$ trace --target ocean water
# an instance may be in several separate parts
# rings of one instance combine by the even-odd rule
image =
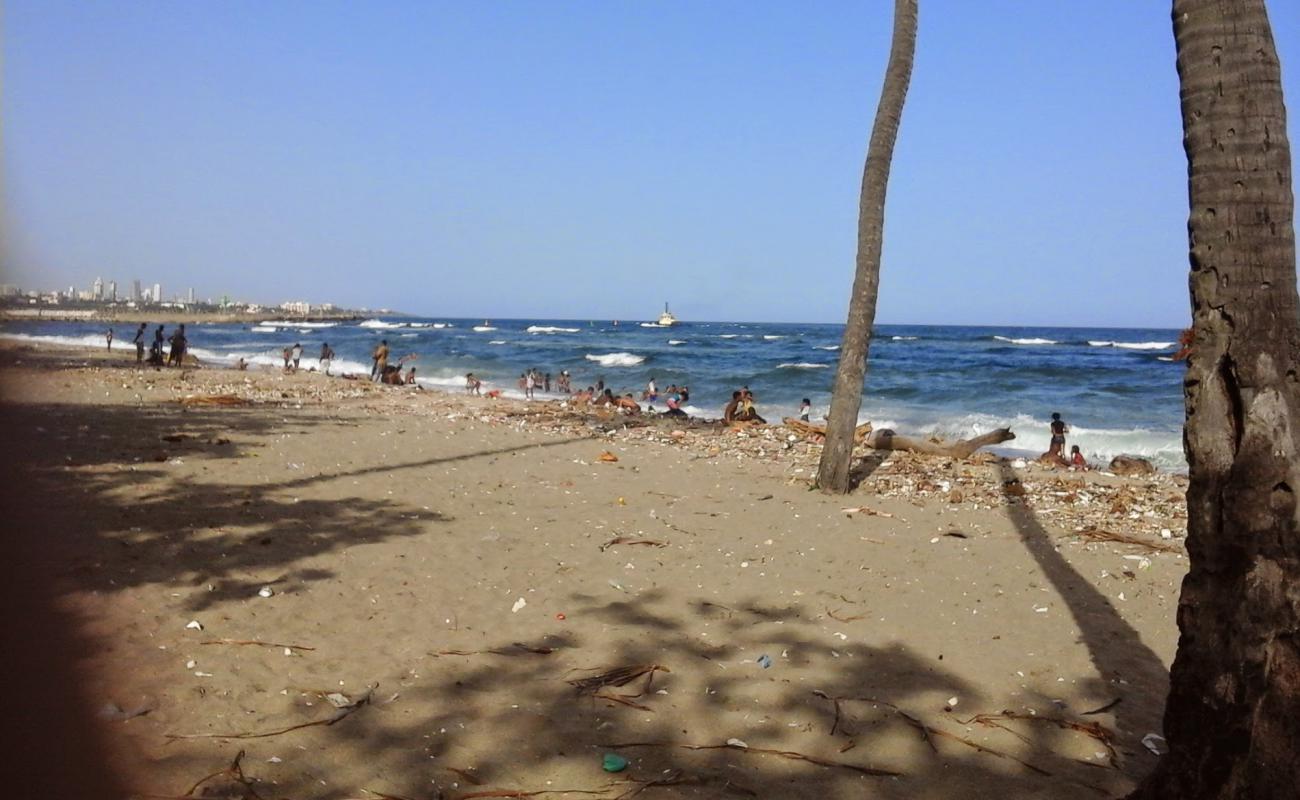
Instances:
[[[389,342],[393,360],[412,353],[420,382],[438,388],[462,391],[466,372],[474,372],[489,387],[515,394],[519,374],[530,367],[555,374],[568,369],[576,389],[603,381],[616,391],[639,393],[652,375],[661,389],[673,383],[690,386],[689,414],[716,419],[735,388],[750,386],[761,412],[770,422],[795,413],[803,396],[812,400],[814,421],[825,415],[843,326],[826,324],[686,322],[668,329],[641,322],[392,318],[332,323],[297,323],[269,318],[260,324],[200,324],[187,326],[192,352],[201,359],[228,364],[241,357],[257,365],[279,366],[282,348],[300,342],[304,348],[304,366],[314,366],[322,341],[336,349],[335,371],[369,374],[369,353],[382,338]],[[1179,331],[1167,329],[1031,328],[879,325],[872,344],[861,419],[906,433],[966,437],[1009,425],[1018,438],[1003,450],[1034,455],[1047,449],[1050,413],[1059,412],[1073,431],[1069,437],[1095,463],[1122,453],[1146,456],[1165,469],[1186,470],[1181,444],[1183,364],[1171,361]],[[103,346],[105,325],[67,321],[0,325],[2,337]],[[115,346],[130,350],[133,325],[116,326]]]

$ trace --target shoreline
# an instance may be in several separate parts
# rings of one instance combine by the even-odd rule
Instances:
[[[164,308],[108,310],[102,309],[9,309],[0,309],[0,322],[68,322],[193,324],[214,323],[235,323],[252,324],[271,319],[295,322],[356,321],[371,318],[366,313],[350,310],[334,313],[322,312],[303,316],[289,314],[277,309],[269,309],[256,314],[198,311]],[[385,315],[400,317],[406,315],[396,312],[389,312]]]
[[[34,552],[18,561],[55,571],[37,585],[73,623],[50,634],[77,636],[82,703],[133,791],[177,795],[245,750],[244,774],[264,796],[457,795],[494,790],[581,789],[610,800],[644,782],[679,773],[710,797],[730,786],[781,798],[1041,795],[1078,799],[1125,792],[1156,763],[1139,739],[1157,731],[1177,634],[1173,616],[1183,572],[1184,479],[1168,474],[1142,479],[1019,468],[989,455],[963,461],[892,453],[865,462],[860,488],[843,498],[808,491],[819,448],[780,427],[734,430],[572,412],[556,403],[477,398],[271,370],[139,369],[115,352],[0,344],[0,411],[13,442],[4,485],[17,499],[10,541]],[[825,700],[866,695],[894,705],[929,726],[1030,764],[1050,777],[944,737],[935,752],[884,704]],[[580,694],[568,681],[626,665],[659,665],[653,676]],[[994,728],[970,720],[1003,711],[1104,726],[1110,745],[1071,729],[1007,719]],[[323,693],[371,700],[341,721],[254,739],[231,738],[320,720],[333,709]],[[599,768],[605,751],[627,757],[629,770],[612,778]],[[631,741],[714,746],[716,750],[613,746]],[[798,752],[833,766],[787,760],[762,751]],[[901,777],[868,777],[855,768],[883,769]]]

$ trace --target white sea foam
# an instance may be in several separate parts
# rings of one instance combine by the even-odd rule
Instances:
[[[417,333],[404,333],[400,334],[398,338],[416,338],[420,335]]]
[[[102,335],[96,334],[77,337],[73,336],[45,335],[9,333],[0,333],[0,338],[11,340],[33,342],[68,347],[93,347],[98,348],[106,346],[106,338]],[[131,341],[127,339],[117,339],[122,346],[131,347]]]
[[[891,341],[914,341],[920,338],[916,336],[900,336],[896,335],[891,337]]]
[[[657,323],[647,322],[640,323],[640,327],[649,328],[658,328],[671,327],[669,326],[661,325]]]
[[[263,326],[274,326],[300,328],[328,328],[337,326],[338,322],[323,322],[303,321],[281,320],[270,320],[259,323]]]
[[[998,341],[1020,345],[1051,345],[1058,344],[1057,341],[1044,338],[1011,338],[998,335],[991,337]]]
[[[729,339],[736,338],[739,334],[719,334],[719,338]]]
[[[533,325],[526,328],[526,332],[534,334],[541,333],[549,334],[560,333],[575,333],[580,330],[577,328],[572,328],[549,326],[543,326]]]
[[[806,362],[800,362],[796,363],[782,363],[778,365],[778,369],[824,369],[829,367],[831,365]]]
[[[259,333],[273,333],[278,332],[279,329],[273,326],[263,325],[259,325],[251,328],[251,331]]]
[[[1173,342],[1162,342],[1158,341],[1134,342],[1099,341],[1089,340],[1088,345],[1095,347],[1108,347],[1132,350],[1160,350],[1171,349],[1177,345]]]
[[[671,346],[677,346],[687,344],[687,342],[683,340],[668,340],[668,344]]]
[[[496,331],[498,327],[486,325],[479,325],[477,326],[473,326],[472,330],[476,332],[485,332]]]
[[[508,343],[504,340],[492,340],[488,342],[491,345],[504,345]]]
[[[392,323],[377,319],[369,319],[357,324],[359,327],[381,329],[388,329],[406,327],[406,323]]]
[[[784,335],[763,335],[763,340],[776,340],[786,338]]]
[[[628,367],[640,365],[645,361],[646,357],[625,352],[616,352],[605,354],[587,354],[584,356],[586,360],[595,362],[606,367]]]
[[[840,345],[828,345],[824,346],[815,346],[814,349],[824,350],[829,351],[837,351],[840,349]]]

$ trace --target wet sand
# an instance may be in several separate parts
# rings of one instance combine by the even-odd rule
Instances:
[[[857,492],[834,499],[809,489],[818,449],[778,427],[740,432],[571,414],[556,404],[480,399],[328,378],[314,373],[136,370],[125,354],[0,347],[11,589],[25,606],[24,653],[25,685],[58,689],[29,697],[32,728],[94,729],[75,738],[134,794],[180,796],[243,752],[244,783],[219,775],[193,790],[195,796],[452,798],[552,791],[551,797],[1090,798],[1124,792],[1156,763],[1140,738],[1159,729],[1183,571],[1184,479],[1166,474],[1144,479],[1065,473],[983,457],[969,463],[896,454],[867,460]],[[630,665],[656,669],[623,685],[581,690],[569,682]],[[1096,530],[1134,537],[1153,547],[1088,538]],[[624,772],[602,771],[604,753],[628,759]],[[248,405],[202,405],[214,394],[248,399]]]

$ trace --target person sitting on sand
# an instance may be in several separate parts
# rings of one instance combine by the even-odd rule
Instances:
[[[335,353],[327,343],[322,343],[318,364],[321,370],[329,377],[330,371]]]
[[[739,407],[733,414],[733,421],[754,422],[762,424],[766,424],[766,420],[758,414],[754,405],[754,398],[752,393],[747,388],[742,391]]]
[[[236,363],[236,369],[240,371],[246,371],[248,366],[248,362],[241,356]]]
[[[496,399],[501,397],[502,393],[501,389],[491,389],[483,395],[488,398]]]
[[[417,389],[422,389],[416,380],[416,367],[410,367],[404,381],[406,385],[413,386]]]
[[[614,396],[611,389],[606,388],[600,393],[596,395],[592,402],[593,405],[606,405],[613,406],[617,404],[617,400]]]
[[[630,415],[638,415],[641,411],[640,405],[636,403],[632,393],[628,393],[623,396],[614,399],[614,405],[619,411],[628,413]]]
[[[575,405],[586,405],[591,403],[593,395],[593,387],[589,387],[585,390],[580,390],[579,392],[571,394],[571,402]]]
[[[731,401],[724,407],[723,414],[723,422],[728,423],[733,422],[742,400],[742,392],[738,391],[733,391]]]
[[[1070,465],[1084,471],[1088,470],[1089,466],[1086,460],[1082,454],[1078,445],[1071,446]]]

